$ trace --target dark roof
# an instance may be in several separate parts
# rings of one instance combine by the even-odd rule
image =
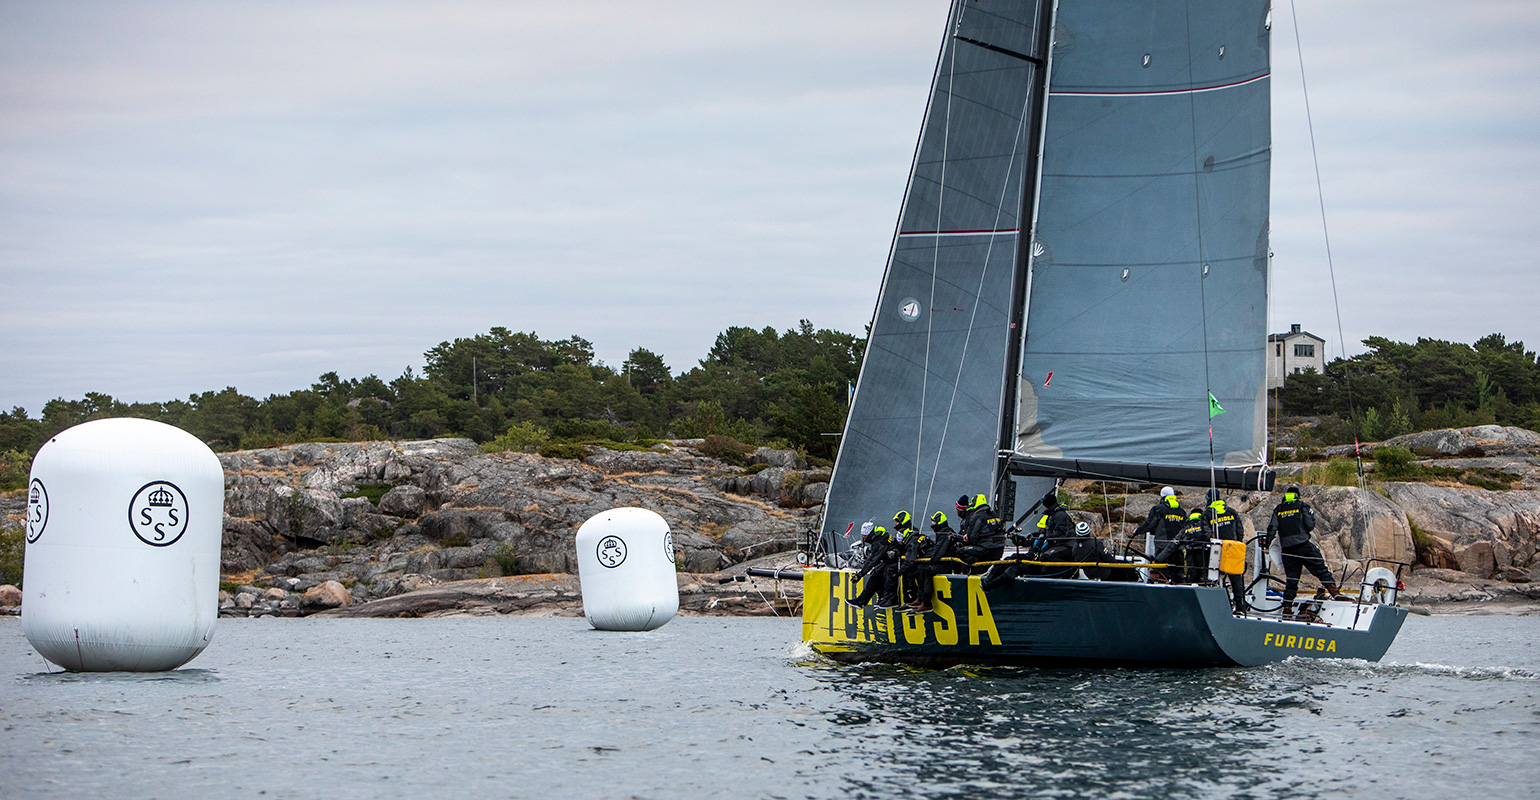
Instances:
[[[1295,337],[1308,337],[1324,343],[1325,339],[1309,332],[1301,331],[1299,332],[1290,332],[1273,334],[1269,334],[1267,338],[1268,342],[1283,341]]]

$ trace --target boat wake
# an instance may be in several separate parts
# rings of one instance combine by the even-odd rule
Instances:
[[[1291,657],[1268,668],[1277,674],[1290,677],[1308,672],[1311,677],[1318,680],[1324,677],[1428,677],[1455,678],[1472,681],[1490,681],[1497,680],[1530,681],[1540,680],[1540,673],[1520,668],[1503,666],[1477,667],[1421,662],[1400,663],[1388,662],[1375,663],[1359,659],[1320,659],[1304,657]]]

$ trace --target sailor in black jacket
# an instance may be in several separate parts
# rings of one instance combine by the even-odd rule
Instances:
[[[999,560],[1003,553],[1005,542],[1005,535],[1003,523],[988,504],[986,496],[980,493],[974,497],[969,506],[960,533],[962,545],[955,550],[956,556],[971,565],[982,562]]]
[[[1208,504],[1204,510],[1204,522],[1208,529],[1210,538],[1223,540],[1244,541],[1244,528],[1235,512],[1227,508],[1220,492],[1216,489],[1210,489],[1207,494]],[[1227,575],[1231,591],[1234,610],[1238,613],[1244,613],[1246,607],[1244,599],[1244,582],[1241,575]]]
[[[851,602],[855,605],[864,606],[876,596],[880,605],[896,605],[894,598],[896,594],[897,567],[902,550],[901,544],[895,541],[884,527],[875,527],[869,540],[865,563],[856,576],[859,580],[868,578],[860,594]]]
[[[1148,555],[1152,557],[1166,549],[1172,542],[1178,539],[1181,532],[1186,527],[1188,514],[1181,507],[1174,489],[1168,486],[1163,488],[1160,493],[1160,499],[1149,511],[1145,520],[1136,528],[1134,535],[1140,539],[1147,533],[1154,533],[1154,548]]]
[[[1154,559],[1156,563],[1169,563],[1173,566],[1162,571],[1175,583],[1196,583],[1202,580],[1202,566],[1206,566],[1206,559],[1209,537],[1201,510],[1192,510],[1189,515],[1188,522],[1178,535],[1159,552]]]
[[[1300,497],[1300,490],[1296,485],[1286,489],[1284,501],[1275,506],[1262,544],[1265,553],[1274,535],[1279,537],[1282,548],[1286,582],[1283,600],[1287,607],[1296,597],[1301,569],[1307,569],[1320,581],[1329,596],[1338,597],[1338,587],[1319,549],[1311,540],[1311,534],[1316,524],[1314,509]]]
[[[905,601],[912,608],[919,611],[928,610],[931,600],[932,572],[930,558],[935,549],[935,541],[917,531],[907,535],[899,569],[900,601]],[[942,512],[937,512],[932,518],[934,529],[945,526],[946,518]],[[936,524],[936,517],[940,517],[940,525]],[[906,517],[908,512],[899,512]]]

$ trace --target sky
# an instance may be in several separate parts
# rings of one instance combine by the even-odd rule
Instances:
[[[914,149],[947,12],[946,0],[707,2],[694,0],[525,2],[38,2],[0,0],[0,409],[21,406],[36,417],[47,400],[103,392],[127,401],[163,401],[230,386],[257,397],[308,387],[323,372],[393,379],[436,343],[502,326],[552,339],[581,335],[614,367],[636,346],[660,353],[676,373],[696,365],[725,327],[816,325],[860,334],[872,313]],[[1366,335],[1472,341],[1494,331],[1540,348],[1536,254],[1540,249],[1540,5],[1526,0],[1410,1],[1275,0],[1272,331],[1297,323],[1327,339],[1330,355],[1359,352]],[[1301,87],[1308,86],[1322,188],[1318,196]],[[1319,207],[1324,200],[1339,304],[1334,306]]]

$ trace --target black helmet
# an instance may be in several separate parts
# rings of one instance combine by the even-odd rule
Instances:
[[[1059,502],[1056,489],[1045,494],[1042,499],[1042,505],[1047,509],[1052,509],[1058,506]]]
[[[1286,488],[1286,493],[1292,493],[1297,495],[1301,493],[1300,487],[1296,485],[1292,485]]]
[[[1206,496],[1207,500],[1210,502],[1216,501],[1221,499],[1221,494],[1217,488],[1212,488],[1207,491]]]

